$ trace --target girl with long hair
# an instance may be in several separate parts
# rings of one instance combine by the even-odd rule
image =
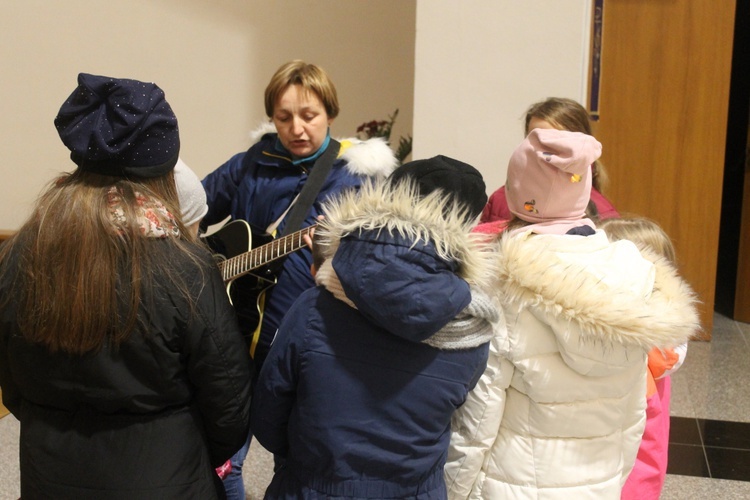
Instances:
[[[173,171],[179,152],[178,122],[161,89],[154,84],[81,73],[78,86],[62,106],[54,123],[77,168],[52,181],[19,231],[0,248],[0,384],[4,403],[21,423],[20,450],[21,493],[23,498],[222,498],[224,492],[215,470],[243,444],[249,425],[250,375],[252,366],[220,276],[212,258],[182,222]]]

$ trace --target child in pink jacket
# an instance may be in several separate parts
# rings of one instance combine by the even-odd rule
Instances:
[[[634,466],[623,488],[621,495],[621,500],[658,500],[665,480],[668,460],[668,445],[669,441],[671,384],[670,375],[681,366],[687,351],[687,343],[672,349],[652,349],[648,356],[646,425]],[[632,241],[643,251],[650,252],[675,264],[675,250],[667,234],[653,221],[643,218],[622,218],[620,219],[609,219],[600,223],[599,228],[604,230],[611,241],[624,239]]]

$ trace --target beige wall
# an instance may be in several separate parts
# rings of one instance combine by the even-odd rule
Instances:
[[[94,0],[0,0],[0,229],[14,230],[22,223],[40,190],[56,173],[74,168],[52,124],[60,105],[75,87],[78,71],[153,81],[163,88],[178,117],[182,140],[181,156],[202,177],[233,154],[249,146],[248,134],[265,118],[261,99],[266,83],[277,66],[296,57],[321,65],[330,73],[338,89],[342,111],[332,128],[334,137],[352,136],[359,124],[374,119],[384,119],[398,107],[400,111],[393,138],[410,133],[412,122],[416,0],[328,0],[315,2],[299,0],[123,0],[117,3]]]
[[[523,111],[530,103],[553,95],[585,100],[591,0],[376,0],[211,0],[124,0],[116,3],[93,0],[0,0],[0,229],[14,230],[23,222],[38,192],[56,173],[73,167],[51,121],[74,86],[78,71],[157,81],[177,113],[183,141],[182,156],[202,177],[249,143],[248,135],[264,118],[261,93],[275,68],[291,58],[303,58],[326,68],[336,83],[343,111],[333,126],[334,137],[351,136],[361,122],[384,118],[398,107],[400,111],[393,139],[414,132],[414,159],[445,153],[473,164],[483,172],[490,192],[504,183],[507,159],[521,137]]]
[[[586,104],[591,4],[591,0],[417,0],[417,34],[415,63],[414,156],[418,158],[442,153],[468,162],[483,172],[489,193],[504,184],[508,158],[523,136],[523,113],[530,104],[551,96],[572,98]]]

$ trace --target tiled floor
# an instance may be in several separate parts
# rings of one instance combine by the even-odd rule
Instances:
[[[750,481],[750,424],[724,421],[676,417],[672,417],[671,423],[668,473],[710,478]]]
[[[668,474],[662,499],[750,499],[750,324],[740,323],[719,315],[715,315],[711,342],[691,342],[684,365],[672,377],[671,425]]]
[[[691,342],[685,363],[673,376],[671,410],[672,419],[669,469],[661,500],[721,500],[750,499],[750,324],[741,323],[716,315],[714,319],[713,337],[711,342]],[[11,416],[0,419],[0,500],[18,499],[18,421]],[[254,446],[245,464],[245,482],[249,499],[260,498],[272,474],[270,455],[258,446]]]

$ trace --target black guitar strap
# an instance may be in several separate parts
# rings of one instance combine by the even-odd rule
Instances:
[[[340,149],[340,143],[332,138],[331,138],[327,147],[321,156],[317,158],[311,169],[306,182],[288,216],[287,222],[280,237],[287,235],[300,229],[312,205],[319,193],[323,183],[327,177],[336,158]],[[271,263],[269,267],[275,272],[281,269],[285,258],[281,258]]]

